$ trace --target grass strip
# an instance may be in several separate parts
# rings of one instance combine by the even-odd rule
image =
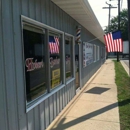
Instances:
[[[119,108],[120,120],[120,124],[121,130],[130,130],[130,78],[123,67],[120,62],[114,61],[115,67],[115,81],[117,86],[118,94],[118,100]]]

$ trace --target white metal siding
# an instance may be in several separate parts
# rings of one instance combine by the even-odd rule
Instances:
[[[33,109],[26,113],[25,110],[26,106],[25,105],[25,85],[23,65],[23,50],[21,22],[20,15],[23,15],[43,23],[51,26],[75,36],[76,34],[76,26],[79,24],[59,8],[53,3],[49,0],[0,0],[0,8],[3,7],[0,11],[0,37],[1,35],[0,42],[0,116],[0,130],[44,130],[58,114],[67,104],[75,95],[75,80],[74,80],[68,84],[56,93],[55,93]],[[100,62],[98,62],[84,69],[83,70],[82,65],[81,80],[83,86],[87,80],[91,77],[100,66]],[[94,36],[82,27],[82,40],[86,41],[94,38]],[[104,46],[98,40],[97,42],[99,46]]]

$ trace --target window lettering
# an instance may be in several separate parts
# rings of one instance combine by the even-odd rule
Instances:
[[[37,58],[34,63],[33,60],[35,58],[27,58],[25,62],[26,63],[27,71],[32,71],[36,69],[39,69],[44,67],[44,65],[43,61],[39,62],[37,62]]]

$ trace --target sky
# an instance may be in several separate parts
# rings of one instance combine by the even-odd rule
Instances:
[[[102,9],[102,7],[109,7],[106,3],[107,1],[107,3],[112,5],[114,7],[118,7],[118,0],[111,0],[113,1],[105,0],[88,0],[89,4],[90,2],[91,7],[93,10],[100,24],[103,29],[106,27],[104,26],[108,26],[108,21],[109,9]],[[112,9],[111,10],[111,18],[118,15],[118,8],[114,8]],[[127,8],[127,0],[120,0],[121,2],[121,9]]]

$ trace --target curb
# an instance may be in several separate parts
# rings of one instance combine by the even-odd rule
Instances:
[[[122,61],[120,61],[123,67],[129,76],[130,76],[129,71],[129,69],[127,65]]]
[[[104,64],[101,65],[101,66],[95,73],[88,81],[81,89],[73,98],[63,109],[59,114],[52,122],[46,129],[47,130],[51,130],[54,126],[55,125],[56,125],[61,118],[69,111],[80,97],[82,93],[94,79],[99,73],[101,70],[103,66],[105,63],[104,61]]]

